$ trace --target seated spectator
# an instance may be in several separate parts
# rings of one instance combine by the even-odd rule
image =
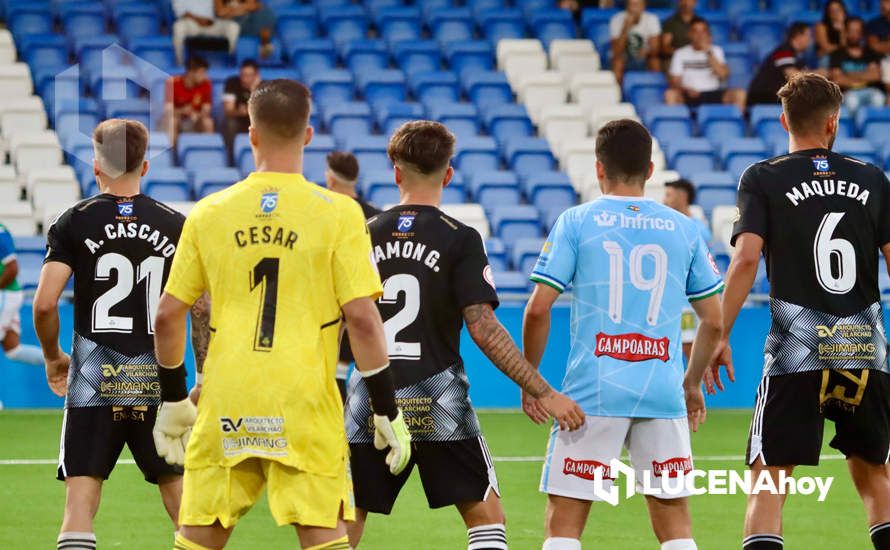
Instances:
[[[213,0],[173,0],[173,11],[177,18],[172,27],[172,39],[177,60],[180,65],[184,61],[185,40],[192,37],[215,37],[228,39],[230,52],[234,52],[240,30],[237,22],[218,18]]]
[[[207,75],[208,62],[201,57],[195,56],[190,58],[186,66],[186,71],[183,75],[171,77],[168,83],[165,101],[165,119],[171,143],[175,143],[178,134],[184,132],[210,133],[214,132],[214,123],[211,113],[212,87]]]
[[[658,37],[661,31],[660,20],[653,14],[645,11],[646,4],[645,0],[627,0],[626,9],[614,15],[611,19],[609,25],[612,54],[612,67],[618,81],[621,82],[625,71],[632,70],[659,70],[658,43]]]
[[[730,90],[725,88],[723,82],[729,77],[729,69],[722,48],[713,44],[708,23],[703,19],[696,17],[691,22],[689,35],[690,44],[681,48],[674,54],[669,71],[670,87],[665,93],[665,103],[670,104],[686,104],[692,106],[708,103],[735,103],[744,109],[744,92],[740,90]]]
[[[258,64],[254,60],[248,59],[242,62],[240,68],[238,76],[232,76],[226,80],[223,93],[223,125],[222,132],[230,158],[232,158],[234,139],[237,134],[247,132],[250,125],[247,107],[249,98],[261,81]]]
[[[883,106],[885,101],[884,87],[881,81],[880,66],[881,60],[880,56],[868,48],[864,42],[864,24],[861,18],[851,16],[847,21],[845,31],[846,42],[845,47],[834,52],[830,57],[831,79],[839,85],[844,92],[844,105],[853,117],[861,106]]]
[[[803,56],[812,44],[812,32],[808,24],[801,22],[794,22],[787,31],[786,41],[771,52],[758,69],[749,86],[747,97],[747,105],[762,104],[776,104],[781,103],[776,93],[787,81],[791,75],[795,74],[806,68]]]
[[[890,85],[890,0],[881,0],[879,5],[880,12],[878,16],[868,22],[866,26],[867,43],[869,48],[883,58],[881,66],[882,79],[885,85]]]
[[[817,54],[820,60],[820,67],[824,68],[828,67],[829,56],[845,44],[845,24],[847,17],[847,10],[843,0],[828,0],[824,7],[822,20],[815,25],[815,36],[817,48]]]
[[[262,5],[259,0],[215,0],[217,13],[220,18],[232,20],[240,26],[240,35],[260,38],[261,47],[260,56],[265,59],[270,56],[272,52],[271,38],[275,27],[276,18],[271,9]]]
[[[678,0],[676,12],[662,24],[662,33],[660,39],[660,52],[665,70],[669,69],[672,56],[679,49],[689,44],[689,33],[691,22],[696,16],[695,11],[697,0]]]

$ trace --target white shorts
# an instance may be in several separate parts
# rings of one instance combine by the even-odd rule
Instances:
[[[8,290],[0,290],[0,340],[4,339],[9,331],[20,335],[21,330],[20,325],[20,310],[23,302],[24,296],[23,292],[19,290],[12,291]]]
[[[649,488],[661,489],[660,476],[675,477],[678,471],[689,472],[693,469],[689,430],[687,418],[659,419],[587,416],[584,426],[575,432],[561,430],[553,426],[543,469],[540,491],[548,494],[592,501],[602,501],[594,492],[594,473],[598,468],[603,470],[603,489],[608,492],[613,482],[609,465],[612,460],[621,458],[622,448],[627,448],[636,477],[636,492],[656,494],[661,498],[682,498],[690,495],[689,491],[657,492]],[[648,477],[653,481],[646,487],[642,481]]]
[[[698,319],[693,307],[686,307],[682,310],[681,317],[681,342],[684,344],[692,344],[695,338],[698,326]]]

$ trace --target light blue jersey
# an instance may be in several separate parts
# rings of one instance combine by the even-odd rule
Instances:
[[[682,383],[684,373],[680,331],[682,311],[689,301],[703,299],[722,291],[723,283],[696,221],[654,201],[643,198],[604,196],[589,203],[569,209],[559,217],[545,245],[531,276],[532,281],[549,285],[561,292],[571,285],[573,294],[571,314],[571,349],[562,390],[578,402],[587,415],[650,418],[677,418],[686,414]]]

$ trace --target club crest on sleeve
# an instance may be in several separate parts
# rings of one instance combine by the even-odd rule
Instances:
[[[493,273],[492,269],[490,265],[486,265],[483,270],[483,279],[493,288],[497,291],[497,288],[494,280]]]
[[[415,215],[402,215],[398,217],[397,228],[398,231],[404,233],[408,232],[412,228],[415,219]]]
[[[262,194],[261,198],[260,205],[262,212],[268,214],[272,212],[277,208],[278,198],[278,192],[268,192]]]

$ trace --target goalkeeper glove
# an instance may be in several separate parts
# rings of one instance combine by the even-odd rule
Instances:
[[[185,451],[192,428],[197,416],[197,409],[188,397],[180,401],[162,403],[158,411],[153,432],[153,437],[158,455],[166,460],[167,464],[184,466]]]
[[[411,454],[411,436],[403,417],[402,411],[398,410],[397,416],[391,421],[387,416],[374,414],[373,418],[375,429],[374,445],[377,450],[384,450],[389,446],[390,450],[385,459],[393,475],[397,475],[403,471],[409,462]]]

